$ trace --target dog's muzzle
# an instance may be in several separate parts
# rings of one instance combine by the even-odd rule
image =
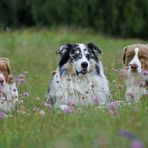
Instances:
[[[88,72],[87,67],[88,69],[88,63],[86,62],[82,62],[81,64],[82,70],[78,72],[76,69],[76,74],[79,75],[80,74],[84,75]]]
[[[138,72],[138,65],[136,64],[130,64],[131,72],[136,73]]]

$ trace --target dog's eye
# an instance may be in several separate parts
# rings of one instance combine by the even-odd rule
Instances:
[[[126,56],[128,57],[126,58],[130,59],[134,57],[134,55],[132,54],[130,54]]]
[[[139,59],[147,59],[147,57],[143,55],[141,55],[140,54]]]
[[[1,69],[5,72],[8,70],[5,68]]]
[[[86,56],[86,57],[89,61],[90,58],[90,54],[87,53]]]

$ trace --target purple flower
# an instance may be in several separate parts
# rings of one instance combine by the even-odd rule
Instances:
[[[73,113],[73,108],[69,106],[62,111],[66,114]]]
[[[138,140],[133,140],[131,144],[131,148],[144,148],[144,146],[142,142]]]
[[[69,107],[75,106],[74,105],[74,101],[72,99],[68,99],[67,104]]]
[[[119,106],[117,102],[112,102],[108,104],[107,107],[107,111],[108,111],[110,115],[114,117],[118,115],[118,114],[117,110]]]
[[[4,112],[0,111],[0,119],[1,119],[5,118],[6,114]]]
[[[93,100],[94,104],[97,104],[98,106],[99,102],[101,102],[101,98],[98,96],[94,97]]]
[[[144,76],[148,76],[148,71],[146,70],[145,70],[142,72]]]
[[[24,92],[24,96],[27,96],[25,97],[29,96],[29,93],[28,92]]]
[[[51,104],[50,103],[46,101],[45,103],[44,101],[44,106],[48,108],[51,108]]]
[[[118,108],[118,103],[116,102],[111,102],[107,105],[107,109],[110,110],[114,111],[115,110]]]
[[[129,140],[133,140],[136,139],[136,136],[132,133],[128,131],[121,131],[119,132],[120,136],[128,138]]]
[[[16,81],[20,86],[20,84],[24,84],[25,82],[26,81],[22,78],[17,77],[16,80]]]
[[[129,139],[130,141],[131,139],[131,148],[144,148],[144,147],[143,143],[139,140],[137,139],[136,135],[128,131],[120,131],[119,134],[123,137],[125,137]]]

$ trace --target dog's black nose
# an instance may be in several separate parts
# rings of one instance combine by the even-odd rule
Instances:
[[[82,62],[81,64],[82,68],[87,68],[88,67],[88,63],[86,62]]]
[[[137,64],[131,64],[131,69],[135,71],[136,69],[137,71],[138,65]]]

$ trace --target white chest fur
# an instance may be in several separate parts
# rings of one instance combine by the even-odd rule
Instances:
[[[62,104],[67,104],[68,100],[71,99],[75,104],[76,105],[84,105],[95,104],[94,99],[97,97],[100,104],[104,104],[109,96],[109,91],[107,78],[106,80],[105,76],[101,77],[97,75],[92,72],[92,73],[87,74],[84,76],[68,76],[68,75],[61,77],[57,74],[54,78],[51,84],[49,95],[49,97],[54,98],[56,99],[56,103],[55,106],[58,106]]]
[[[4,92],[0,93],[0,110],[5,112],[9,112],[14,110],[16,106],[16,103],[18,99],[18,91],[15,83],[10,84],[6,83],[4,85],[3,91]]]

